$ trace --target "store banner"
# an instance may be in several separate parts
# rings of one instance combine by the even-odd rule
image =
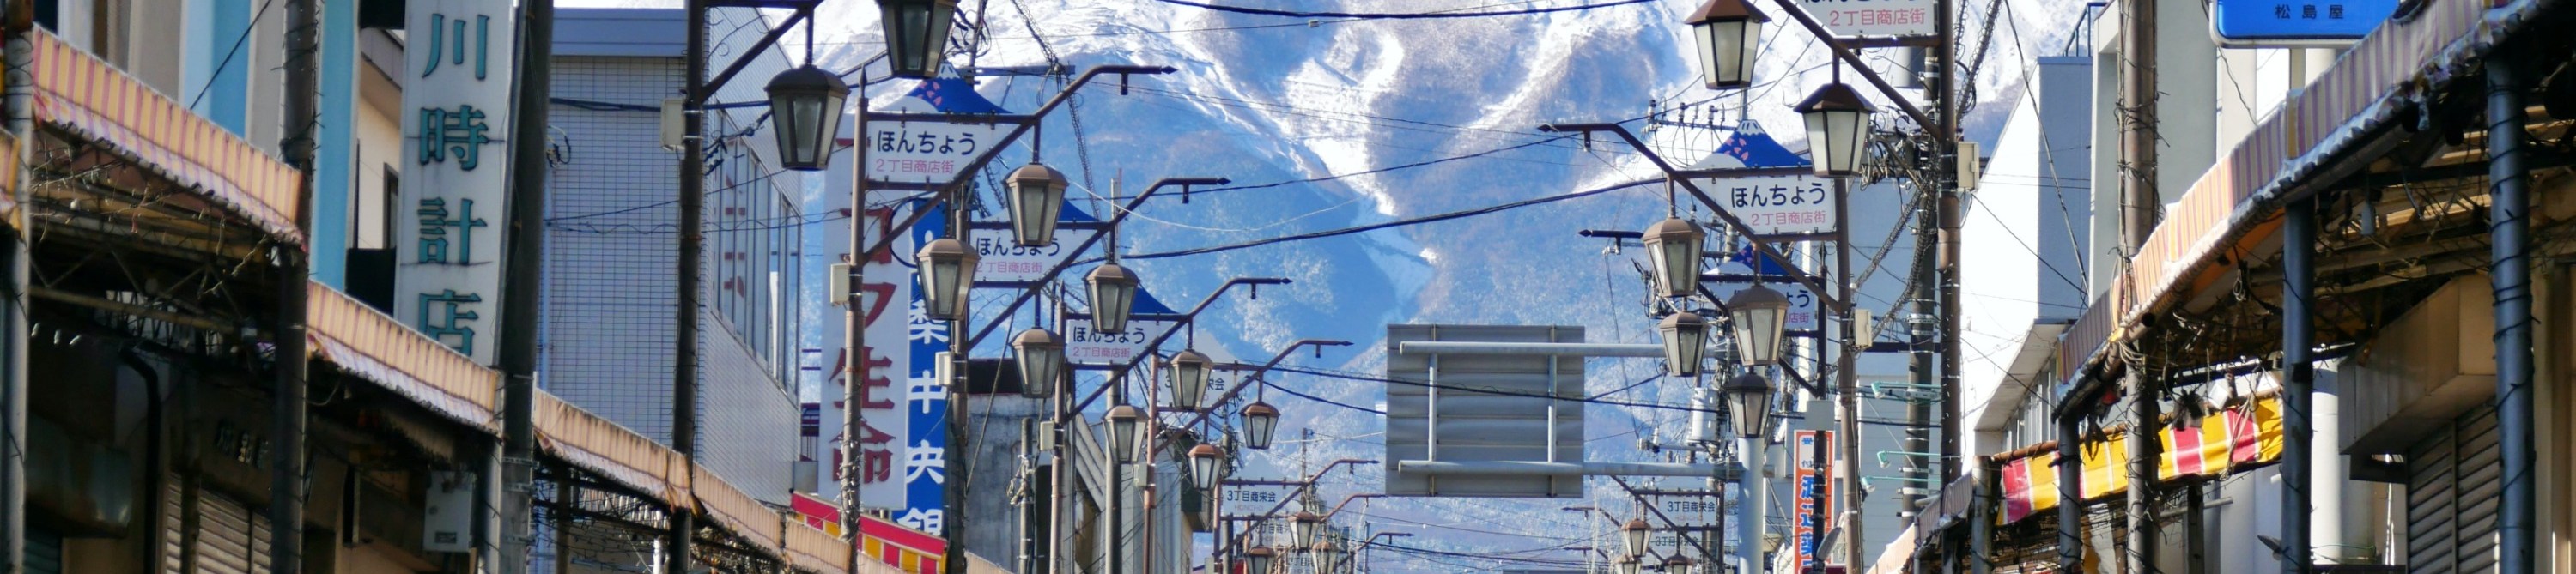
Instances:
[[[406,225],[396,225],[396,272],[395,316],[409,326],[486,366],[496,359],[502,277],[503,234],[508,198],[516,30],[513,3],[507,0],[414,0],[407,7],[402,126],[404,140],[402,190]]]
[[[2278,461],[2282,451],[2282,423],[2278,398],[2266,397],[2201,417],[2192,426],[2162,428],[2159,439],[2165,448],[2159,464],[2159,480],[2173,480],[2191,476],[2219,476],[2252,470]],[[1997,521],[2008,524],[2054,508],[2062,502],[2059,489],[2057,453],[2051,451],[2004,462],[2001,475],[2005,505]],[[2113,433],[2079,445],[2083,499],[2096,500],[2124,493],[2130,487],[2126,433]]]

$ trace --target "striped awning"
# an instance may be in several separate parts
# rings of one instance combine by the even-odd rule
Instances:
[[[324,359],[364,379],[379,384],[430,409],[487,432],[498,432],[497,410],[500,373],[480,365],[349,296],[318,282],[309,282],[307,306],[309,349]]]
[[[298,172],[234,134],[104,61],[42,30],[31,32],[35,54],[35,118],[42,127],[64,130],[85,139],[104,144],[145,170],[196,191],[234,214],[289,242],[301,245],[304,238],[295,226]]]
[[[2075,366],[2102,361],[2108,344],[2129,338],[2133,329],[2219,279],[2212,265],[2229,250],[2267,238],[2277,230],[2279,209],[2290,199],[2358,169],[2390,143],[2381,137],[2416,103],[2466,75],[2501,39],[2521,31],[2543,4],[2540,0],[2429,2],[2412,20],[2387,22],[2357,44],[2306,88],[2287,98],[2233,150],[2218,159],[2168,211],[2128,266],[2069,331],[2060,351],[2071,376],[2084,376]]]
[[[2281,413],[2278,397],[2262,397],[2210,414],[2188,427],[2158,429],[2163,454],[2159,464],[2159,481],[2168,481],[2187,476],[2217,476],[2246,471],[2279,461],[2282,447]],[[2003,504],[1996,518],[1998,524],[2008,524],[2054,508],[2062,502],[2058,477],[2059,456],[2052,448],[2003,462],[2000,475]],[[2097,500],[2122,494],[2130,487],[2126,430],[2116,430],[2078,445],[2081,483],[2079,491],[2084,500]]]

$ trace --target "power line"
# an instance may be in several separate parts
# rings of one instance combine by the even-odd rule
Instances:
[[[1442,11],[1409,13],[1305,12],[1220,5],[1186,0],[1155,0],[1169,4],[1193,7],[1223,12],[1257,15],[1302,18],[1344,18],[1360,20],[1444,19],[1528,15],[1597,9],[1645,3],[1650,0],[1619,0],[1608,3],[1511,10],[1467,12]]]
[[[200,87],[196,96],[192,99],[187,108],[193,111],[209,92],[214,81],[222,75],[242,49],[247,40],[257,28],[258,21],[263,18],[275,0],[264,0],[250,23],[246,25],[229,50]]]
[[[1353,405],[1335,401],[1304,393],[1265,380],[1261,383],[1268,388],[1274,389],[1294,396],[1329,405],[1373,414],[1384,415],[1386,411],[1378,409]]]
[[[1583,198],[1634,187],[1662,182],[1656,179],[1630,182],[1574,193],[1519,201],[1481,208],[1351,227],[1292,235],[1231,244],[1153,253],[1126,255],[1128,259],[1142,260],[1217,253],[1277,244],[1355,234],[1374,230],[1424,224],[1483,215],[1531,206]]]

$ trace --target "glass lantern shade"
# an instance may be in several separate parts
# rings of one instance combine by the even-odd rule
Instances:
[[[1033,162],[1014,171],[1006,182],[1011,191],[1008,206],[1016,243],[1025,247],[1046,247],[1054,244],[1054,234],[1064,199],[1067,181],[1061,172],[1050,167]]]
[[[1192,478],[1197,488],[1203,491],[1213,491],[1219,484],[1225,458],[1222,450],[1212,445],[1201,444],[1192,448],[1189,453],[1192,469]]]
[[[1698,48],[1701,71],[1706,87],[1713,89],[1730,89],[1743,87],[1749,83],[1751,67],[1759,44],[1761,30],[1769,18],[1744,0],[1710,0],[1684,21],[1691,26],[1691,34]]]
[[[1790,303],[1783,293],[1755,284],[1736,293],[1726,303],[1734,324],[1738,355],[1741,360],[1752,365],[1770,365],[1777,361],[1786,316]]]
[[[1705,232],[1692,222],[1678,218],[1669,218],[1651,226],[1640,238],[1652,258],[1661,295],[1671,297],[1688,296],[1697,292],[1702,249]]]
[[[1210,372],[1213,362],[1208,356],[1192,350],[1182,350],[1167,362],[1173,392],[1171,406],[1179,410],[1197,410],[1208,387]]]
[[[1323,516],[1308,511],[1300,511],[1295,514],[1292,519],[1294,534],[1299,544],[1310,546],[1319,541],[1326,521]]]
[[[1647,551],[1648,540],[1651,529],[1650,525],[1642,519],[1631,519],[1622,528],[1622,533],[1626,554],[1631,557],[1644,555]]]
[[[1248,572],[1252,574],[1268,574],[1271,570],[1275,554],[1271,549],[1264,547],[1256,547],[1245,551],[1245,560]]]
[[[842,118],[842,107],[851,90],[837,75],[809,64],[780,73],[766,87],[772,111],[771,115],[781,167],[788,170],[803,171],[820,171],[826,169],[835,146],[838,125]]]
[[[1109,410],[1106,417],[1110,425],[1111,445],[1112,455],[1117,463],[1129,463],[1134,462],[1143,433],[1142,424],[1143,415],[1139,408],[1129,405],[1118,405]]]
[[[961,242],[952,238],[938,238],[927,243],[916,253],[923,270],[921,276],[925,313],[932,320],[962,320],[980,256]]]
[[[1666,558],[1663,562],[1663,574],[1690,574],[1694,562],[1686,556],[1675,555]]]
[[[1705,354],[1708,329],[1708,322],[1696,313],[1681,311],[1666,316],[1658,325],[1658,330],[1662,336],[1668,373],[1677,377],[1693,377],[1697,375]]]
[[[1012,346],[1016,352],[1015,360],[1021,376],[1023,396],[1031,398],[1046,398],[1050,396],[1062,376],[1066,343],[1051,332],[1044,329],[1034,328],[1024,331],[1013,338]]]
[[[1260,450],[1268,449],[1275,434],[1276,426],[1280,412],[1274,407],[1264,402],[1256,402],[1243,409],[1245,432],[1245,445],[1250,448]]]
[[[1619,574],[1640,574],[1641,564],[1636,556],[1623,556],[1614,561],[1614,570]]]
[[[1809,150],[1816,175],[1831,177],[1849,176],[1857,173],[1860,160],[1865,153],[1861,146],[1868,134],[1870,115],[1876,111],[1856,90],[1843,83],[1831,83],[1822,87],[1793,108],[1802,115],[1807,129]]]
[[[1732,415],[1730,419],[1739,438],[1755,439],[1763,436],[1768,429],[1771,413],[1772,389],[1768,380],[1760,375],[1747,373],[1731,379],[1721,387],[1721,393]]]
[[[1093,269],[1086,277],[1091,297],[1091,319],[1094,332],[1108,334],[1124,333],[1140,281],[1136,275],[1114,262],[1103,264]]]
[[[1312,546],[1317,561],[1316,568],[1318,572],[1332,572],[1338,564],[1338,559],[1341,549],[1329,541],[1319,541]]]
[[[887,57],[894,76],[909,78],[926,78],[936,75],[944,59],[944,54],[957,5],[957,0],[878,0],[887,46]]]

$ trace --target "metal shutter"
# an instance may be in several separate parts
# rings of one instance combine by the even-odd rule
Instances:
[[[264,574],[270,571],[269,543],[270,539],[268,521],[243,505],[210,491],[201,491],[198,499],[199,525],[196,542],[196,572],[207,574]]]
[[[2408,452],[2408,520],[2406,565],[2410,574],[2475,574],[2495,572],[2497,556],[2497,513],[2502,483],[2499,438],[2493,409],[2481,407]]]
[[[163,495],[160,503],[159,522],[161,526],[157,533],[162,556],[161,573],[166,574],[183,574],[187,572],[186,539],[184,535],[186,520],[185,510],[186,490],[183,480],[166,480]]]
[[[27,574],[62,574],[62,537],[41,529],[28,529],[23,540],[24,544],[23,568]]]

